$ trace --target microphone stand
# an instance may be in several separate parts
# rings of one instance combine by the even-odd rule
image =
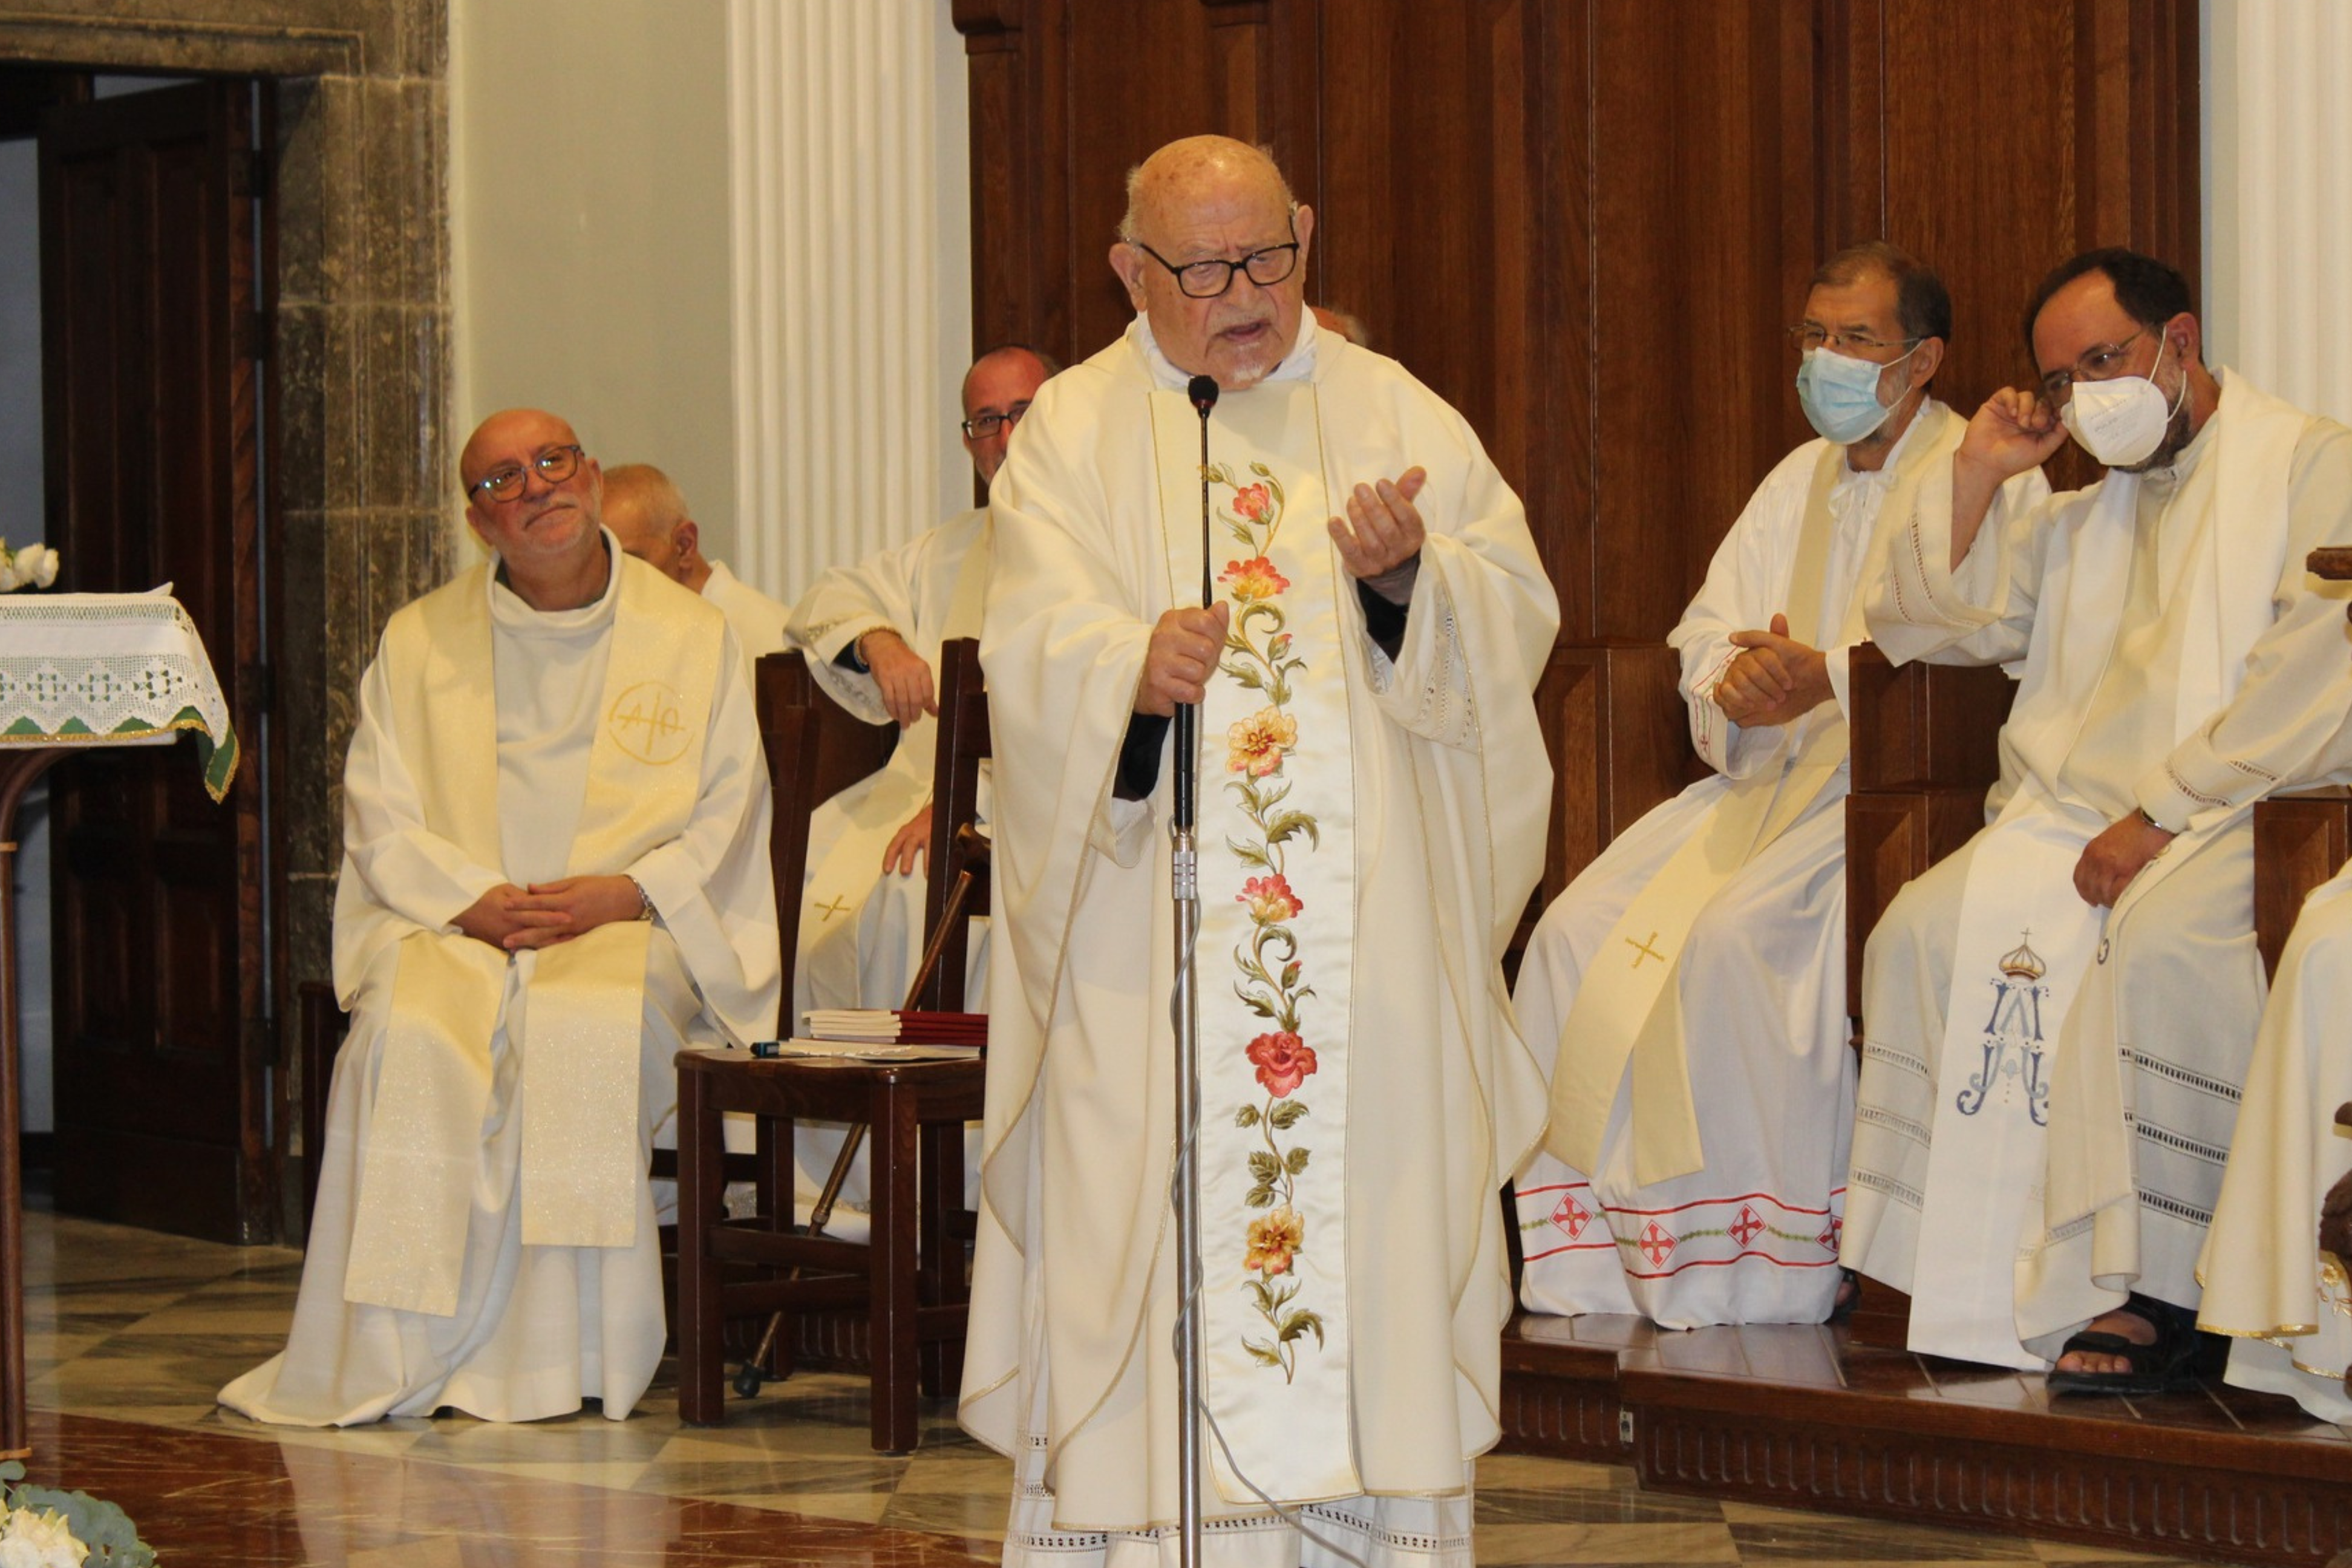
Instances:
[[[1175,771],[1171,847],[1171,879],[1174,913],[1176,987],[1171,1007],[1175,1040],[1177,1171],[1174,1201],[1177,1226],[1177,1347],[1181,1410],[1178,1440],[1181,1568],[1200,1568],[1202,1532],[1201,1417],[1204,1399],[1199,1310],[1202,1284],[1197,1142],[1200,1129],[1198,980],[1194,963],[1200,920],[1195,832],[1200,738],[1198,704],[1185,703],[1175,709]],[[1195,375],[1186,389],[1201,420],[1202,607],[1211,608],[1213,594],[1210,565],[1209,419],[1220,390],[1213,376]]]

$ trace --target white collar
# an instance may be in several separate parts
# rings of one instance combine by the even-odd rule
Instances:
[[[1143,356],[1155,385],[1163,389],[1175,390],[1185,388],[1191,378],[1190,374],[1175,366],[1162,352],[1150,327],[1148,314],[1139,311],[1129,327],[1127,334]],[[1288,354],[1261,383],[1311,380],[1316,367],[1318,328],[1312,310],[1302,307],[1298,334]]]

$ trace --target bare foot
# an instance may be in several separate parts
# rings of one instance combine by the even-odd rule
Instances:
[[[2136,1311],[2119,1310],[2103,1315],[2088,1325],[2087,1331],[2113,1334],[2137,1345],[2153,1344],[2157,1338],[2157,1328]],[[2098,1373],[2121,1373],[2132,1371],[2130,1361],[2119,1354],[2078,1351],[2061,1355],[2054,1366],[2058,1372]]]

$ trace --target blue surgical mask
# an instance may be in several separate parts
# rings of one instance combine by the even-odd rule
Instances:
[[[1880,373],[1893,364],[1901,364],[1917,352],[1917,345],[1887,366],[1835,353],[1822,347],[1805,351],[1794,380],[1802,409],[1810,424],[1822,437],[1837,445],[1849,446],[1867,438],[1883,426],[1892,410],[1878,400]]]

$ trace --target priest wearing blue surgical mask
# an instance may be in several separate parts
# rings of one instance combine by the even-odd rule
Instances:
[[[1716,553],[1704,585],[1673,632],[1694,742],[1715,772],[1623,832],[1545,913],[1522,964],[1514,1003],[1528,1046],[1551,1065],[1552,1114],[1548,1146],[1514,1180],[1526,1267],[1520,1298],[1534,1312],[1638,1312],[1667,1326],[1822,1321],[1840,1302],[1839,1228],[1855,1083],[1845,1015],[1843,837],[1847,649],[1862,637],[1860,605],[1882,515],[1923,488],[1947,489],[1964,422],[1928,393],[1950,335],[1950,299],[1931,270],[1896,247],[1876,242],[1839,253],[1821,267],[1790,331],[1799,401],[1821,437],[1796,448],[1767,476]],[[2036,474],[2013,480],[2021,506],[2045,493]]]
[[[2265,984],[2252,930],[2252,803],[2275,791],[2347,774],[2352,689],[2341,596],[2304,571],[2313,547],[2352,543],[2352,438],[2220,367],[2208,368],[2189,285],[2172,267],[2125,249],[2078,256],[2044,280],[2026,318],[2036,382],[1995,394],[1972,418],[1946,489],[1922,491],[1896,528],[1888,573],[1867,609],[1872,637],[1897,660],[2024,661],[1986,830],[1903,892],[1868,942],[1863,992],[1864,1044],[1845,1240],[1848,1264],[1911,1293],[1910,1349],[2052,1373],[2053,1392],[2148,1394],[2186,1381],[2195,1350],[2200,1264],[2230,1148]],[[2021,507],[1999,488],[2048,458],[2070,436],[2109,470],[2091,488]]]

